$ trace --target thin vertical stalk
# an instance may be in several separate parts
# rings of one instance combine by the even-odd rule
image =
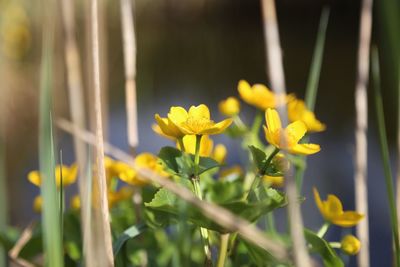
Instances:
[[[55,161],[53,137],[52,131],[51,104],[53,80],[53,62],[54,40],[55,27],[54,25],[55,1],[51,0],[47,0],[42,2],[45,7],[44,15],[41,67],[40,74],[40,86],[39,137],[39,158],[40,172],[43,177],[41,187],[41,194],[43,198],[42,222],[45,257],[45,266],[63,267],[63,254],[62,249],[58,199],[56,185],[54,176],[55,174]]]
[[[86,127],[84,92],[82,77],[81,59],[76,39],[75,28],[75,10],[74,1],[66,0],[62,0],[61,3],[62,18],[65,35],[65,44],[64,51],[66,66],[69,97],[69,108],[72,121],[75,125],[79,125],[80,128],[85,129]],[[85,169],[88,163],[87,157],[88,153],[85,143],[74,135],[73,137],[75,156],[78,163],[79,180],[79,186],[80,198],[82,203],[81,208],[82,227],[85,262],[87,266],[94,266],[95,259],[91,253],[92,249],[90,248],[91,240],[92,240],[90,227],[91,223],[90,210],[91,194],[89,190],[89,181],[86,174]]]
[[[104,241],[105,257],[105,262],[103,264],[106,266],[114,266],[114,261],[113,256],[111,234],[108,205],[106,177],[104,163],[104,141],[103,136],[102,113],[101,88],[100,71],[100,60],[99,37],[98,10],[98,0],[91,0],[91,27],[92,39],[93,79],[94,103],[96,127],[96,175],[94,183],[96,187],[99,200],[100,207],[101,231],[104,239],[99,242]]]
[[[380,72],[378,52],[377,52],[376,48],[372,50],[372,72],[374,85],[375,99],[375,104],[379,134],[380,146],[381,153],[386,187],[389,205],[390,216],[395,252],[394,250],[395,266],[399,267],[400,265],[399,231],[398,228],[397,212],[395,202],[394,191],[394,187],[392,179],[392,174],[390,164],[390,158],[389,151],[386,134],[386,128],[384,118],[383,102],[382,99],[380,83]]]
[[[356,121],[355,142],[356,140],[355,171],[354,177],[355,183],[355,201],[357,211],[363,213],[366,217],[357,226],[357,235],[363,245],[360,250],[357,259],[359,266],[369,267],[369,246],[368,203],[367,174],[367,139],[368,117],[368,107],[367,92],[369,72],[369,63],[372,22],[372,0],[363,0],[361,10],[358,55],[357,70],[357,79],[355,91]]]
[[[261,0],[262,11],[264,26],[264,35],[266,48],[268,71],[268,75],[270,79],[272,87],[276,94],[282,96],[286,94],[284,72],[277,20],[276,15],[275,0]],[[288,200],[288,206],[290,230],[292,239],[295,265],[301,267],[305,266],[306,267],[311,266],[310,258],[307,250],[303,232],[303,222],[300,207],[297,198],[298,195],[296,186],[293,175],[292,167],[285,175]],[[278,110],[283,121],[283,125],[287,125],[287,112],[285,104],[281,106]]]
[[[136,88],[136,44],[134,20],[132,8],[132,0],[120,0],[121,16],[122,30],[124,54],[125,78],[126,109],[127,117],[128,141],[129,144],[132,149],[136,148],[138,144],[137,109]]]
[[[217,265],[217,267],[224,267],[227,254],[229,239],[230,234],[220,234],[220,242],[219,255]]]
[[[6,186],[7,188],[6,175],[6,163],[5,161],[6,157],[6,153],[5,130],[4,132],[5,126],[5,118],[1,119],[0,120],[0,176],[0,232],[5,232],[7,226],[8,220],[7,199],[7,191]],[[6,251],[0,246],[0,266],[6,266]]]

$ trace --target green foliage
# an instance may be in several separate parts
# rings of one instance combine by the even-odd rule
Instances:
[[[317,253],[322,257],[324,264],[325,267],[343,267],[344,265],[343,261],[340,258],[327,242],[322,238],[321,238],[316,234],[310,230],[306,229],[304,231],[305,237],[307,241],[311,246],[311,251]]]

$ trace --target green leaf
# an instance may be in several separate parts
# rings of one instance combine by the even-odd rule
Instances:
[[[267,157],[265,152],[259,149],[252,145],[250,145],[249,148],[251,152],[253,159],[254,162],[258,170],[262,169],[265,163]]]
[[[216,161],[213,159],[209,157],[200,157],[199,162],[199,174],[201,174],[209,170],[220,166],[220,164]],[[194,163],[194,155],[191,155],[191,157]]]
[[[139,235],[149,227],[145,224],[139,224],[130,227],[123,232],[114,243],[113,246],[113,250],[114,256],[116,256],[122,247],[128,240],[133,238]]]
[[[257,246],[253,245],[253,244],[242,239],[240,239],[240,241],[245,247],[246,248],[251,260],[252,260],[255,265],[260,267],[269,266],[278,266],[276,265],[283,266],[287,266],[282,264],[273,257],[273,255],[263,249],[262,249]]]
[[[305,229],[304,231],[305,237],[307,241],[311,246],[311,250],[318,253],[322,257],[323,261],[325,267],[343,267],[344,265],[343,261],[339,257],[331,246],[325,240],[321,238],[311,230]]]
[[[176,148],[167,146],[162,148],[161,149],[158,155],[158,156],[168,169],[172,171],[177,174],[179,173],[178,162],[177,164],[177,159],[182,157],[182,152]]]

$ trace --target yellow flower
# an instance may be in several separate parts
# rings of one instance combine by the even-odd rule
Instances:
[[[134,164],[137,168],[149,169],[155,172],[159,175],[164,177],[168,177],[168,174],[163,170],[163,166],[159,163],[157,157],[150,153],[142,153],[135,157]],[[147,184],[147,182],[142,178],[140,176],[134,169],[127,164],[123,163],[120,163],[121,170],[118,176],[121,180],[131,185],[138,186]]]
[[[81,202],[80,197],[79,195],[75,195],[71,198],[70,203],[70,205],[73,210],[79,210],[81,207]]]
[[[161,129],[161,128],[158,124],[154,123],[153,125],[152,123],[152,130],[159,135],[163,137],[174,141],[175,140],[177,139],[173,137],[165,134],[164,133]]]
[[[307,155],[316,153],[320,151],[320,146],[316,144],[299,144],[300,139],[305,135],[307,129],[304,123],[300,121],[296,121],[290,124],[284,129],[282,128],[281,121],[279,117],[278,112],[274,109],[267,109],[265,114],[267,126],[268,127],[264,126],[265,136],[267,141],[272,145],[280,149],[284,149],[291,153],[298,154]]]
[[[186,121],[187,119],[187,112],[184,108],[180,107],[171,107],[166,119],[159,116],[159,114],[155,114],[155,119],[158,125],[161,132],[165,135],[169,137],[169,138],[178,139],[182,138],[185,134],[178,126],[180,124]],[[158,132],[158,129],[156,129],[156,132]]]
[[[219,109],[220,113],[224,115],[229,117],[237,115],[240,111],[240,102],[234,97],[229,97],[225,100],[223,100],[219,102]]]
[[[109,208],[112,208],[116,204],[121,201],[127,200],[131,198],[133,194],[133,192],[132,188],[125,186],[120,189],[120,190],[113,192],[114,191],[109,191],[108,194],[108,202]]]
[[[361,243],[355,236],[351,235],[347,235],[342,239],[341,244],[341,250],[347,254],[350,255],[356,255],[359,251],[361,247]]]
[[[220,134],[232,123],[232,119],[230,118],[217,123],[210,119],[210,112],[207,106],[203,104],[197,106],[191,106],[188,112],[184,109],[180,107],[175,107],[175,109],[179,109],[181,111],[169,114],[168,118],[172,123],[178,127],[180,131],[186,135],[205,135]],[[159,124],[162,130],[164,128]]]
[[[34,198],[33,206],[33,210],[37,213],[41,213],[42,211],[43,200],[41,196],[39,195]]]
[[[254,84],[252,87],[246,80],[240,80],[238,86],[238,91],[241,97],[245,102],[258,108],[258,109],[265,110],[268,108],[276,108],[278,105],[283,104],[287,101],[285,96],[277,96],[264,85],[262,84]]]
[[[221,164],[225,162],[226,157],[227,153],[227,151],[226,147],[222,144],[218,144],[215,148],[212,155],[212,158],[216,161]]]
[[[76,164],[73,164],[69,167],[65,165],[57,165],[55,169],[55,173],[56,185],[58,189],[60,187],[61,179],[61,174],[62,176],[63,187],[70,185],[74,183],[75,183],[77,176],[78,168]],[[28,175],[28,180],[33,184],[39,187],[40,187],[42,179],[42,175],[37,171],[31,171]]]
[[[265,175],[261,178],[263,178],[263,181],[271,186],[276,187],[283,187],[284,183],[284,177],[282,176],[273,176]]]
[[[312,111],[308,110],[304,102],[304,101],[297,99],[294,97],[288,102],[288,117],[291,122],[298,121],[298,120],[303,122],[306,126],[308,131],[311,132],[319,132],[325,130],[326,128],[325,124],[321,123],[315,116],[315,115]]]
[[[356,212],[357,211],[343,211],[343,207],[341,202],[335,195],[329,194],[327,200],[322,201],[318,192],[316,188],[313,188],[313,191],[316,204],[320,212],[326,221],[330,222],[336,225],[344,227],[351,227],[357,225],[360,220],[363,219],[364,215]]]
[[[214,143],[212,139],[207,135],[203,135],[200,142],[200,146],[199,155],[202,157],[211,157],[215,160],[221,164],[223,163],[226,157],[227,152],[226,147],[222,144],[217,144],[214,149]],[[191,154],[195,155],[196,140],[196,136],[194,135],[187,135],[182,139],[185,148],[185,152]],[[180,148],[179,143],[177,143],[176,147]]]

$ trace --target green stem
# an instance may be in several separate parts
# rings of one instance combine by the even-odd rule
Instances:
[[[238,127],[239,128],[243,130],[247,130],[247,126],[244,124],[239,115],[235,115],[233,118],[234,122]]]
[[[219,257],[218,258],[217,267],[223,267],[225,266],[225,262],[227,254],[229,238],[229,234],[221,234],[220,243]]]
[[[261,169],[260,172],[263,175],[264,174],[268,167],[271,163],[274,157],[279,153],[280,149],[275,147],[274,151],[270,154]]]
[[[321,238],[323,238],[323,237],[326,233],[329,228],[330,224],[329,222],[325,222],[322,226],[317,233],[317,236]]]
[[[258,110],[256,115],[251,129],[251,133],[256,136],[258,136],[258,133],[260,128],[263,121],[263,112],[260,110]]]
[[[329,242],[329,245],[333,248],[340,249],[341,247],[341,243],[339,242]]]
[[[270,211],[266,216],[268,228],[271,234],[276,235],[277,233],[277,231],[275,225],[275,218],[273,212],[274,211]]]
[[[385,179],[387,194],[389,203],[391,224],[395,250],[395,258],[396,266],[399,267],[400,265],[400,256],[399,237],[397,213],[394,194],[394,188],[392,178],[392,174],[390,164],[390,158],[386,134],[386,128],[384,119],[384,115],[383,104],[380,85],[380,74],[378,53],[375,47],[372,50],[372,71],[374,84],[375,98],[375,104],[377,119],[379,133],[380,147],[384,171],[384,175]]]
[[[178,138],[177,140],[180,148],[182,152],[186,152],[185,146],[183,140],[183,138]]]
[[[203,199],[200,184],[199,174],[200,144],[202,136],[203,135],[196,135],[195,159],[194,164],[194,175],[191,180],[193,185],[195,195],[201,200]],[[210,245],[209,238],[208,230],[205,228],[200,227],[200,231],[201,235],[204,245],[204,250],[206,257],[206,263],[207,267],[212,265],[212,261]]]

